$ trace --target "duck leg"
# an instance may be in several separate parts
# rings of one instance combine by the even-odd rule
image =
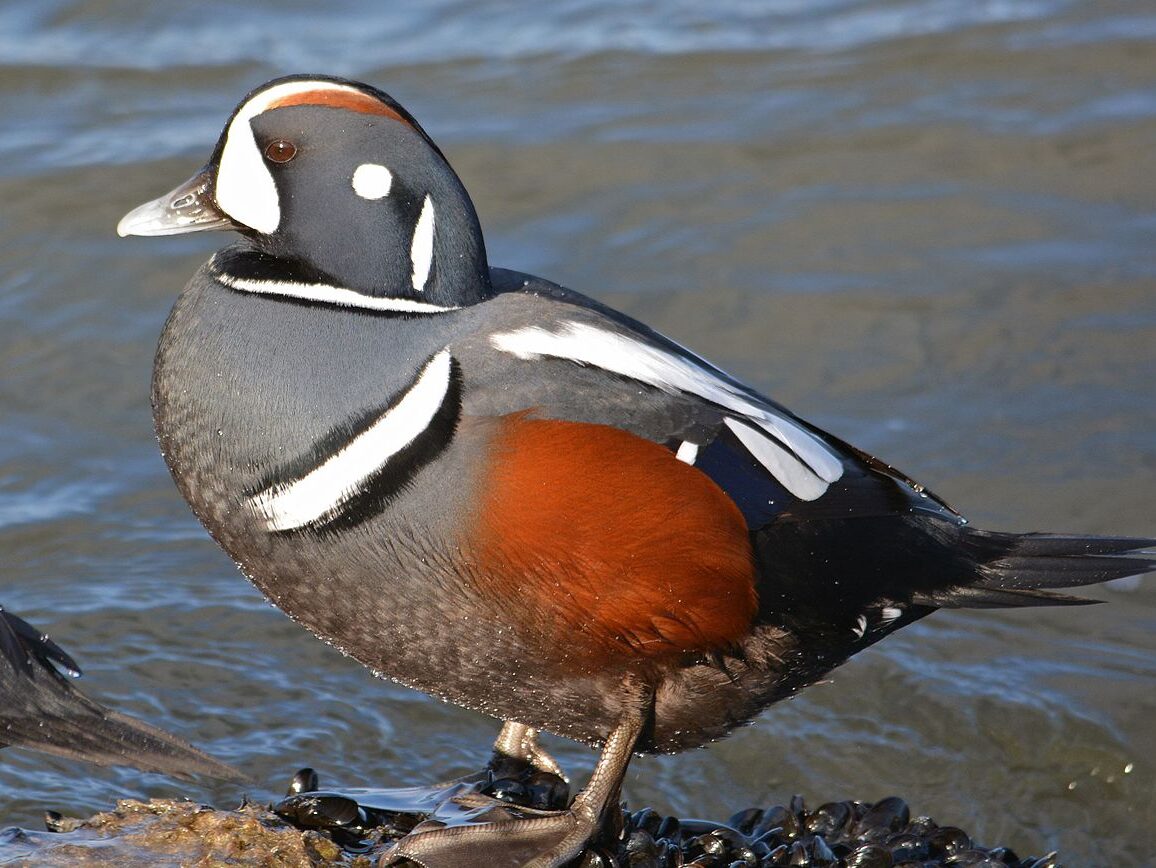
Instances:
[[[597,840],[611,813],[616,811],[622,782],[634,748],[649,716],[653,695],[649,688],[641,688],[631,680],[624,684],[632,697],[605,743],[597,764],[585,788],[576,796],[567,810],[554,812],[514,809],[492,810],[479,804],[477,816],[457,825],[445,825],[434,816],[398,842],[382,864],[391,865],[407,859],[429,868],[464,868],[484,864],[491,868],[558,868],[571,862]],[[467,797],[460,801],[467,808],[472,800]]]
[[[529,810],[554,811],[569,803],[568,782],[554,758],[539,745],[535,728],[506,720],[494,744],[492,757],[483,769],[458,778],[424,786],[346,791],[321,791],[316,773],[311,769],[301,769],[294,777],[287,795],[274,809],[281,817],[303,828],[327,830],[340,840],[350,835],[366,835],[376,826],[410,829],[422,820],[433,815],[441,826],[459,821],[474,822],[484,814],[487,822],[494,822],[506,809],[524,806]]]
[[[568,779],[557,762],[538,742],[538,730],[514,721],[505,721],[493,745],[494,752],[520,760],[532,766],[538,770],[552,774],[564,780]]]

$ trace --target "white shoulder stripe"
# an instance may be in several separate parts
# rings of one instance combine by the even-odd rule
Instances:
[[[326,284],[241,278],[217,270],[214,275],[223,284],[235,290],[257,294],[292,298],[344,307],[387,312],[414,313],[442,313],[460,309],[452,306],[441,306],[425,302],[402,298],[370,296],[345,288]]]
[[[415,440],[431,423],[444,401],[450,386],[452,370],[450,351],[442,350],[428,362],[404,396],[392,407],[320,466],[293,482],[270,487],[249,499],[249,507],[263,518],[267,529],[271,531],[291,530],[315,522],[332,513],[358,494],[368,479],[383,468],[391,458]]]
[[[424,291],[432,267],[435,232],[435,211],[431,197],[427,194],[424,200],[421,212],[415,228],[411,244],[412,278],[413,288],[418,291]]]
[[[782,442],[802,460],[801,469],[815,476],[825,492],[827,484],[840,479],[844,469],[839,456],[819,438],[792,420],[753,400],[693,357],[682,357],[622,334],[604,330],[590,324],[570,321],[560,324],[556,332],[536,325],[493,335],[490,341],[495,348],[524,359],[546,356],[565,359],[602,368],[670,392],[680,391],[696,395],[748,419]]]

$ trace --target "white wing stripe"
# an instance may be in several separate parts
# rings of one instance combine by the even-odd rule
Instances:
[[[249,499],[250,507],[264,519],[268,531],[282,531],[298,528],[316,521],[337,509],[357,494],[368,478],[384,467],[390,459],[416,439],[430,424],[443,403],[449,388],[452,370],[449,350],[443,350],[428,362],[408,391],[394,406],[322,464],[299,479],[287,484],[272,486]]]
[[[442,306],[404,298],[369,296],[349,289],[326,284],[321,284],[241,278],[217,270],[215,275],[220,282],[233,289],[256,294],[288,297],[345,307],[387,312],[414,313],[441,313],[460,309],[452,306]]]
[[[781,416],[749,399],[733,386],[713,373],[707,366],[648,345],[624,335],[613,333],[585,323],[568,322],[561,325],[558,331],[532,326],[493,335],[490,341],[495,348],[524,359],[544,356],[566,358],[579,363],[593,365],[651,385],[669,392],[680,391],[696,395],[734,412],[748,417],[791,449],[819,479],[826,483],[837,481],[843,474],[843,465],[838,456],[818,438],[788,418]]]
[[[786,417],[777,416],[755,405],[750,405],[760,413],[747,412],[762,428],[795,451],[821,479],[828,483],[836,482],[843,474],[843,463],[816,437]]]
[[[724,423],[735,435],[752,456],[771,472],[777,480],[795,496],[808,501],[816,500],[826,492],[828,484],[817,476],[800,461],[773,441],[747,424],[737,419],[727,418]]]

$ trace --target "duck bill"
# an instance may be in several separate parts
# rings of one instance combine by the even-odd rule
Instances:
[[[124,216],[117,225],[118,236],[163,236],[203,231],[242,228],[222,212],[214,201],[211,193],[212,177],[210,167],[206,166],[190,179],[167,194],[138,206]]]

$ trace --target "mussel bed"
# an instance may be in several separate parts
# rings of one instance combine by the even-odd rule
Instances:
[[[114,810],[82,820],[47,812],[47,833],[14,828],[0,831],[0,863],[45,866],[121,865],[127,868],[173,864],[227,864],[295,868],[342,865],[374,867],[394,841],[423,819],[423,815],[373,807],[373,799],[320,791],[316,774],[306,768],[294,775],[287,798],[270,807],[245,803],[231,812],[180,800],[121,801]],[[928,868],[933,865],[966,868],[1056,868],[1061,864],[1055,852],[1039,857],[1021,857],[1007,847],[982,847],[961,829],[912,814],[905,800],[893,796],[874,803],[853,800],[826,802],[812,809],[797,795],[788,804],[742,810],[721,823],[664,816],[648,808],[633,812],[623,809],[616,830],[578,861],[581,868],[677,868],[755,868],[819,866],[826,868]],[[478,782],[477,791],[516,807],[556,807],[566,799],[566,782],[543,780],[541,772],[507,772],[490,772]]]

